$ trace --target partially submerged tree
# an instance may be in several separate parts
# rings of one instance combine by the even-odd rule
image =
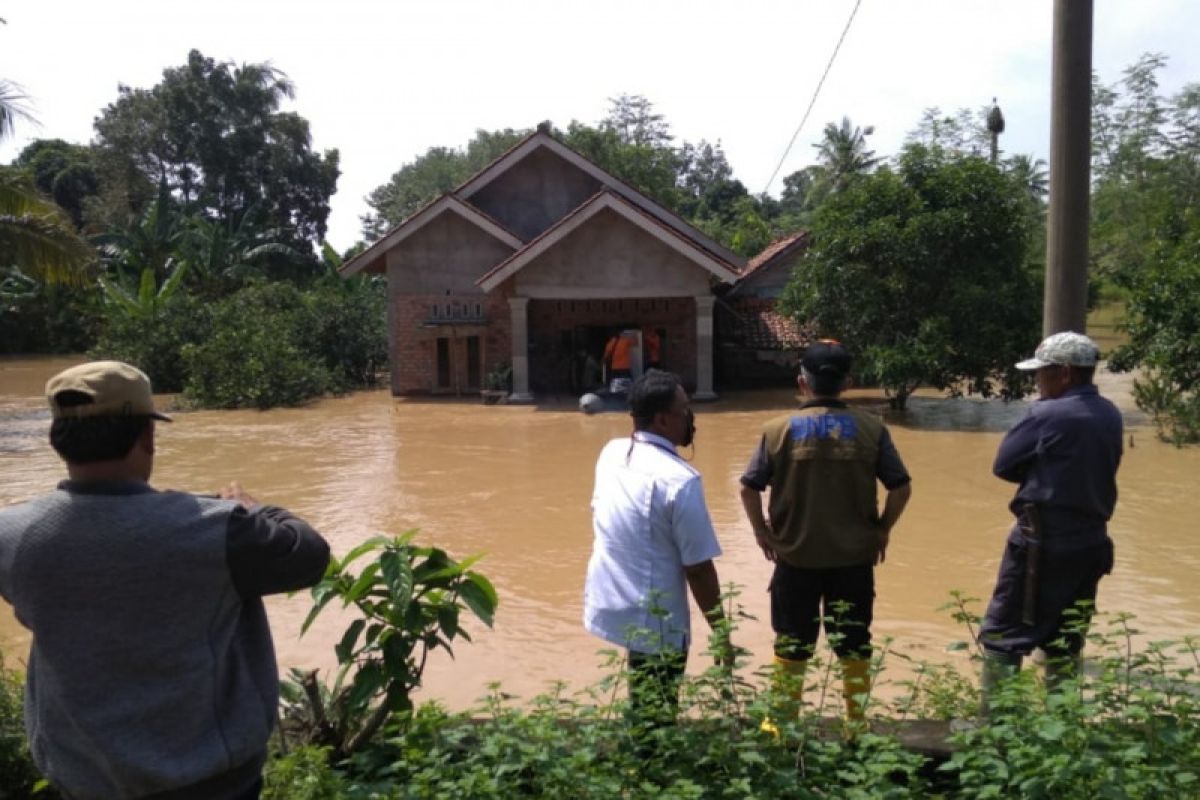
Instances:
[[[1021,186],[982,158],[956,156],[914,144],[904,151],[896,168],[885,167],[831,196],[816,214],[811,229],[812,244],[784,293],[782,308],[816,327],[818,335],[839,338],[858,352],[861,375],[883,387],[894,407],[903,408],[909,395],[921,384],[949,391],[1020,397],[1027,386],[1012,366],[1036,340],[1039,320],[1039,292],[1027,269],[1029,221]]]

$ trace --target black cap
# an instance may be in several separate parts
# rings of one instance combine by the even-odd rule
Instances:
[[[815,376],[820,375],[831,375],[844,376],[849,373],[851,365],[851,356],[841,343],[832,339],[822,339],[814,342],[807,348],[801,361],[803,369]]]

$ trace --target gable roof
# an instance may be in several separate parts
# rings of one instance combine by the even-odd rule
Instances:
[[[626,198],[608,189],[603,189],[476,281],[486,291],[492,290],[602,211],[608,209],[622,217],[706,270],[725,283],[731,283],[738,278],[737,268],[726,260],[718,258],[656,217],[649,214]]]
[[[808,231],[800,231],[772,242],[761,252],[749,260],[742,272],[742,277],[746,276],[760,268],[778,260],[782,260],[792,255],[808,244]]]
[[[428,223],[446,213],[454,213],[516,250],[520,249],[524,243],[518,236],[496,220],[452,193],[446,193],[430,202],[395,226],[367,249],[343,264],[338,271],[345,278],[363,271],[373,271],[386,252],[418,231]]]
[[[571,149],[544,130],[538,129],[521,140],[455,189],[454,193],[466,200],[491,183],[532,153],[540,149],[547,149],[592,177],[605,187],[663,223],[722,261],[739,269],[744,263],[743,258],[720,244],[678,216],[633,187],[600,167],[584,156]]]

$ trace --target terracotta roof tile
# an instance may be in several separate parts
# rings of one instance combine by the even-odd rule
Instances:
[[[728,303],[731,322],[731,339],[743,347],[761,350],[800,350],[813,340],[814,332],[810,326],[798,324],[794,319],[777,311],[774,300],[760,298],[741,298]]]
[[[743,276],[747,275],[796,247],[807,243],[808,231],[801,231],[776,240],[769,245],[765,249],[748,261],[742,272]]]

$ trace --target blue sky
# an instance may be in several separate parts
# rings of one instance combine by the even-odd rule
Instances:
[[[118,83],[148,88],[195,47],[214,58],[239,62],[269,61],[292,77],[299,91],[290,107],[311,121],[315,148],[339,148],[343,172],[332,206],[329,240],[341,250],[357,240],[364,195],[429,146],[465,144],[476,128],[531,127],[540,120],[596,122],[617,93],[644,94],[664,113],[678,139],[721,141],[737,175],[754,193],[762,190],[798,122],[854,3],[850,0],[767,1],[557,0],[432,0],[428,2],[210,0],[206,3],[132,0],[0,3],[0,75],[25,87],[42,127],[23,126],[0,151],[5,164],[32,138],[57,137],[80,142],[90,141],[94,116],[115,97]],[[894,153],[925,107],[977,107],[997,96],[1008,122],[1002,148],[1045,157],[1049,141],[1051,1],[1038,0],[864,0],[822,94],[780,175],[809,164],[823,124],[847,114],[856,124],[876,126],[871,142],[880,154]],[[1170,59],[1161,87],[1168,94],[1200,78],[1200,4],[1186,0],[1095,0],[1094,66],[1109,84],[1143,51],[1164,52]]]

